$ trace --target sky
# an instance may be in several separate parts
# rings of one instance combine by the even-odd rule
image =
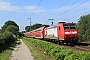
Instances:
[[[57,23],[62,21],[67,22],[73,22],[77,23],[81,16],[88,14],[90,14],[90,0],[0,0],[0,27],[2,27],[6,21],[10,20],[15,22],[19,25],[20,29],[20,31],[21,31],[25,30],[25,26],[26,26],[30,25],[30,17],[31,19],[31,25],[35,24],[37,23],[46,24],[50,25],[52,21],[48,19],[53,19],[54,24],[58,24]]]

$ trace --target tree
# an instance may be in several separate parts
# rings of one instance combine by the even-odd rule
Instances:
[[[18,39],[15,37],[19,37],[17,36],[21,37],[18,35],[20,35],[19,31],[19,27],[14,21],[10,21],[10,20],[6,22],[5,23],[2,28],[1,30],[0,28],[0,52],[8,48],[11,44],[16,43],[14,42]]]
[[[85,42],[90,41],[90,14],[82,16],[81,16],[78,22],[77,28],[78,26],[79,37],[80,41],[87,41]]]
[[[19,38],[23,36],[22,32],[18,32],[18,36],[17,37]]]
[[[17,35],[18,31],[18,27],[17,27],[13,25],[9,25],[5,30],[6,31],[12,32],[13,34]]]
[[[19,32],[19,27],[14,21],[10,21],[10,20],[6,22],[5,23],[2,28],[2,31],[6,31],[5,30],[9,25],[13,25],[17,27]]]
[[[30,26],[26,26],[25,28],[26,32],[29,32],[30,30]]]
[[[3,33],[3,37],[5,41],[5,44],[10,44],[14,42],[15,42],[16,39],[11,32],[6,31]]]
[[[3,43],[4,43],[5,39],[4,41],[3,33],[0,33],[0,44]]]
[[[0,29],[0,33],[2,33],[2,29]]]

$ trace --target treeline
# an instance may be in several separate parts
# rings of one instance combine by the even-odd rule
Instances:
[[[79,41],[82,42],[90,42],[90,14],[86,15],[81,16],[79,20],[77,25],[78,31]]]
[[[6,22],[5,23],[1,28],[0,31],[0,52],[1,52],[6,49],[17,40],[17,36],[18,38],[21,34],[19,31],[19,27],[14,21],[10,21],[10,20]]]
[[[37,23],[35,24],[30,26],[26,26],[25,28],[26,32],[28,32],[36,29],[44,26],[48,26],[50,25],[41,24]]]

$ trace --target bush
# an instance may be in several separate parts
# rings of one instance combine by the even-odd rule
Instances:
[[[0,44],[3,44],[5,42],[4,37],[2,33],[0,33]]]
[[[4,39],[6,44],[10,44],[14,42],[15,42],[16,39],[14,38],[12,33],[10,32],[5,31],[3,34]]]
[[[5,31],[4,33],[0,33],[0,52],[4,50],[9,47],[12,43],[14,43],[16,39],[12,33],[10,32]]]

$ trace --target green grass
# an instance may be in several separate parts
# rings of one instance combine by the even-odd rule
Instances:
[[[0,53],[0,60],[10,60],[11,59],[12,51],[15,46],[15,43],[14,43],[10,45],[7,49]]]
[[[5,52],[0,53],[0,60],[10,60],[9,56],[10,58],[12,51],[13,50],[8,49],[8,50],[3,51]]]
[[[22,39],[24,42],[29,48],[32,54],[33,57],[34,55],[34,60],[49,60],[43,56],[40,51],[38,51],[36,47],[32,44],[30,43],[30,39],[32,38],[28,39],[24,38]]]

